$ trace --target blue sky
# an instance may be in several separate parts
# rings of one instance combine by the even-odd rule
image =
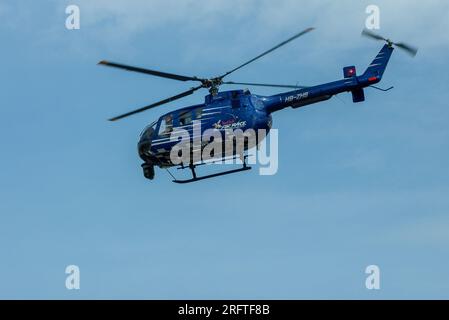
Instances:
[[[449,149],[448,104],[449,4],[445,1],[218,1],[0,1],[1,28],[0,122],[0,298],[124,298],[183,299],[212,298],[320,298],[449,298]],[[142,177],[136,145],[140,130],[163,112],[202,101],[204,92],[117,123],[106,122],[106,118],[188,89],[186,84],[98,67],[96,62],[106,59],[190,75],[213,76],[229,69],[307,27],[314,26],[317,30],[238,72],[230,80],[286,83],[311,85],[340,79],[344,65],[356,65],[361,72],[379,51],[381,44],[360,37],[369,4],[378,4],[381,10],[381,34],[417,45],[421,49],[415,60],[396,50],[381,85],[396,87],[387,94],[368,89],[364,104],[353,104],[348,93],[318,105],[296,110],[288,109],[274,115],[273,127],[279,129],[279,172],[273,176],[258,176],[258,170],[188,185],[174,185],[164,171],[158,170],[152,183]],[[381,291],[368,291],[365,287],[365,266],[376,264],[381,268]],[[68,291],[65,287],[65,266],[74,264],[81,268],[81,291]],[[81,30],[65,30],[65,6],[77,3],[81,10]],[[264,88],[251,90],[259,95],[279,92]]]

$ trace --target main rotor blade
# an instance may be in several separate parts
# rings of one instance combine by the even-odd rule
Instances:
[[[147,106],[129,112],[109,119],[109,121],[115,121],[129,116],[134,114],[139,113],[158,106],[177,100],[192,94],[193,93],[197,90],[203,87],[202,85],[197,87],[196,87],[189,89],[189,90],[174,96],[165,99]]]
[[[412,56],[415,57],[418,51],[418,49],[416,47],[403,43],[394,43],[395,46],[404,50]]]
[[[204,80],[196,77],[185,76],[176,74],[175,74],[157,71],[154,70],[137,67],[111,62],[103,60],[98,63],[100,65],[117,68],[129,71],[147,74],[160,77],[176,80],[183,81],[202,81]]]
[[[286,40],[272,48],[268,50],[254,58],[235,68],[227,72],[219,78],[221,78],[221,79],[230,74],[249,64],[262,57],[285,45],[301,36],[302,36],[309,32],[314,30],[316,28],[308,28],[301,32]]]
[[[372,38],[376,40],[380,40],[387,41],[387,39],[367,29],[365,29],[362,31],[362,35],[368,37]]]
[[[222,84],[237,85],[257,86],[263,87],[267,87],[286,88],[290,88],[299,89],[308,88],[304,86],[285,85],[271,84],[253,83],[237,82],[229,81],[227,82],[222,82]]]

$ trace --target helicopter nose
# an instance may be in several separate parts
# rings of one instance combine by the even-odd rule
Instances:
[[[142,137],[139,142],[138,145],[138,152],[141,159],[149,163],[152,155],[151,150],[151,139],[147,137]]]
[[[144,130],[143,134],[142,134],[138,143],[138,149],[139,155],[142,159],[143,160],[147,162],[151,162],[150,160],[152,156],[151,150],[152,140],[153,129],[149,127],[149,129]]]

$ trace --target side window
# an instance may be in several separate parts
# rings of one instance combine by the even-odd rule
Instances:
[[[179,121],[179,125],[182,126],[188,125],[192,123],[192,113],[191,111],[187,111],[180,114]]]
[[[196,108],[194,112],[195,114],[195,118],[196,120],[200,120],[202,117],[203,111],[203,107],[198,107],[200,108]]]
[[[164,116],[162,120],[161,121],[159,129],[159,135],[167,135],[171,133],[173,129],[173,117],[170,113],[170,115]]]

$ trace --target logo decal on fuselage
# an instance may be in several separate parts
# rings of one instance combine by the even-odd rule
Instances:
[[[221,130],[219,131],[230,129],[240,129],[245,127],[247,123],[245,120],[239,121],[236,120],[238,119],[229,119],[227,120],[219,120],[215,123],[212,125],[214,129]]]

